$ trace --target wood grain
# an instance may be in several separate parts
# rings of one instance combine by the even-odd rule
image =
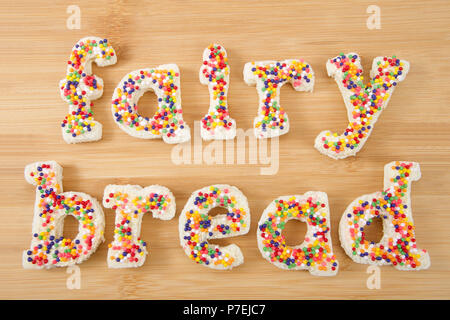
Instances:
[[[325,1],[319,3],[295,1],[142,1],[75,1],[81,8],[81,30],[66,29],[67,3],[51,1],[10,1],[0,0],[0,215],[4,222],[0,225],[0,298],[133,299],[233,298],[238,299],[335,299],[450,298],[450,196],[450,164],[449,73],[450,8],[447,1]],[[283,88],[281,102],[289,114],[292,130],[280,139],[279,171],[276,175],[260,176],[261,164],[219,165],[174,165],[171,160],[171,146],[159,141],[138,140],[127,135],[118,128],[110,114],[110,99],[117,83],[128,71],[175,62],[180,66],[184,117],[191,127],[208,110],[208,89],[199,83],[198,75],[203,49],[214,41],[226,46],[231,67],[230,110],[239,128],[250,129],[257,110],[257,92],[242,81],[244,63],[255,60],[303,58],[316,70],[315,93],[299,93],[287,86]],[[111,270],[106,267],[107,244],[112,240],[114,212],[106,208],[106,242],[81,268],[81,290],[67,290],[66,285],[67,274],[65,268],[47,271],[21,269],[21,253],[30,244],[34,189],[22,178],[25,164],[42,160],[57,160],[64,168],[64,190],[85,192],[101,200],[106,184],[162,184],[171,189],[177,200],[177,217],[170,222],[144,218],[142,236],[150,244],[150,253],[144,266],[134,270]],[[432,266],[428,271],[402,272],[390,267],[382,267],[381,290],[367,290],[367,266],[354,263],[346,256],[338,241],[338,223],[345,208],[355,197],[382,189],[384,164],[394,160],[411,160],[421,163],[422,179],[413,184],[412,201],[418,245],[430,251]],[[301,193],[318,189],[328,193],[331,210],[333,245],[340,264],[338,276],[318,279],[307,272],[282,271],[263,260],[256,246],[256,225],[263,210],[276,196]],[[395,55],[411,62],[411,72],[398,87],[369,140],[356,158],[336,161],[320,154],[313,147],[315,137],[322,130],[342,131],[347,124],[345,108],[335,82],[326,76],[325,61],[339,52],[359,52],[367,75],[373,58],[380,55]],[[238,187],[248,196],[252,219],[249,235],[223,240],[219,243],[236,243],[244,251],[245,264],[229,272],[213,271],[195,264],[186,257],[179,245],[177,226],[179,213],[192,191],[213,183],[229,183]],[[66,61],[75,42],[88,34],[108,38],[118,53],[118,64],[105,68],[93,68],[95,74],[104,79],[104,96],[94,102],[95,119],[103,124],[103,140],[93,143],[68,145],[61,139],[60,124],[68,109],[58,92],[58,83],[65,75]],[[381,30],[368,30],[366,7],[376,3],[381,9]],[[294,226],[289,233],[296,239],[295,232],[305,230]],[[154,97],[146,95],[143,101],[154,104]],[[75,225],[71,222],[66,229],[71,233]]]

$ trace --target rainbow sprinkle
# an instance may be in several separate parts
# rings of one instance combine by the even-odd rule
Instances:
[[[324,273],[337,274],[338,262],[336,256],[333,254],[330,236],[329,217],[329,212],[326,203],[316,200],[311,196],[306,197],[300,196],[289,196],[287,197],[281,197],[274,201],[272,210],[265,211],[258,226],[258,242],[266,259],[285,269],[293,270],[298,269],[307,269],[316,274]],[[287,222],[292,219],[297,219],[307,223],[308,227],[308,231],[303,244],[295,247],[288,246],[282,232]]]
[[[417,246],[414,231],[415,227],[410,216],[408,205],[409,201],[409,184],[411,180],[418,180],[417,176],[411,179],[412,169],[419,170],[418,165],[413,163],[396,162],[390,164],[391,173],[388,179],[390,186],[385,190],[362,198],[349,207],[346,211],[341,222],[349,236],[350,245],[342,241],[347,253],[363,263],[378,264],[391,264],[402,269],[415,269],[421,267],[423,259],[427,258],[427,250],[420,250]],[[379,243],[367,240],[365,236],[364,228],[372,223],[374,218],[381,218],[392,225],[393,231],[388,234],[393,236],[384,239]]]
[[[309,64],[302,59],[298,60],[287,60],[280,62],[271,61],[267,62],[252,62],[244,67],[244,79],[249,84],[257,83],[257,88],[260,99],[258,117],[255,118],[254,127],[257,138],[265,138],[277,136],[287,133],[289,129],[289,124],[287,115],[280,103],[280,89],[285,83],[290,82],[296,91],[312,91],[314,83],[314,74],[312,69]]]
[[[161,138],[168,143],[178,143],[190,140],[189,128],[185,123],[182,116],[182,112],[180,90],[180,75],[178,67],[173,64],[171,65],[165,65],[155,68],[138,70],[130,73],[121,80],[120,84],[115,90],[112,102],[112,112],[115,120],[123,130],[133,136],[146,139]],[[139,114],[137,102],[142,95],[149,90],[154,90],[158,98],[158,109],[152,118],[146,117]]]
[[[139,188],[137,193],[134,186],[118,186],[110,185],[105,189],[104,206],[113,209],[116,213],[116,217],[113,242],[109,244],[108,259],[108,265],[115,268],[122,267],[139,266],[144,263],[147,253],[147,243],[139,237],[140,229],[140,225],[144,214],[152,214],[153,217],[165,220],[171,219],[175,213],[175,199],[168,189],[158,186],[151,186],[144,189]]]
[[[249,225],[250,219],[248,206],[239,190],[226,187],[214,186],[210,186],[194,193],[181,214],[180,221],[180,228],[184,228],[180,240],[188,256],[197,263],[222,269],[231,269],[234,265],[236,257],[228,253],[224,253],[219,246],[208,243],[208,239],[224,238],[247,233],[249,229]],[[212,218],[208,214],[209,210],[219,206],[225,208],[229,211],[226,215],[218,216]]]
[[[334,158],[344,158],[350,155],[354,155],[362,147],[372,131],[374,125],[382,111],[386,107],[394,89],[400,81],[404,79],[409,69],[408,62],[398,59],[394,56],[390,57],[379,57],[374,60],[371,73],[372,78],[368,84],[364,86],[363,79],[363,73],[359,56],[355,54],[342,54],[330,60],[327,64],[328,74],[334,77],[341,91],[348,110],[349,124],[345,132],[341,135],[327,131],[322,132],[316,139],[316,147],[323,153]]]
[[[227,93],[229,85],[230,69],[226,52],[222,46],[217,44],[211,44],[205,51],[203,55],[204,60],[203,65],[200,70],[200,80],[202,84],[207,84],[210,92],[211,100],[208,114],[203,117],[201,130],[204,136],[217,139],[224,138],[232,139],[235,135],[235,131],[233,134],[222,132],[216,135],[216,131],[233,131],[230,129],[235,129],[235,121],[230,118],[227,103]]]
[[[91,64],[93,60],[99,66],[108,66],[116,63],[117,59],[114,49],[108,44],[108,40],[95,37],[82,38],[74,47],[70,56],[68,63],[66,79],[61,80],[60,85],[61,96],[69,105],[69,112],[66,116],[61,125],[64,139],[69,143],[89,141],[93,141],[101,139],[101,124],[93,120],[92,100],[98,99],[103,93],[103,80],[91,74]]]
[[[66,266],[81,262],[89,257],[103,240],[104,225],[103,214],[99,205],[92,198],[85,194],[69,192],[62,193],[62,185],[57,181],[63,178],[57,175],[56,163],[38,163],[27,166],[26,172],[30,172],[27,180],[37,186],[37,201],[36,206],[37,210],[33,223],[33,237],[31,247],[26,253],[26,260],[23,267],[41,267]],[[63,222],[66,215],[71,215],[76,218],[81,225],[80,230],[75,239],[66,238],[61,235]]]

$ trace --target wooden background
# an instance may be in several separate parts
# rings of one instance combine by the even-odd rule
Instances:
[[[10,1],[0,0],[0,215],[0,298],[129,299],[143,298],[158,299],[210,298],[219,299],[333,299],[450,298],[450,185],[449,65],[449,28],[450,10],[448,1],[327,1],[303,3],[299,1],[209,1],[109,1],[71,1],[81,7],[81,30],[66,29],[67,3],[62,1]],[[276,175],[262,176],[259,169],[265,165],[174,165],[170,158],[172,147],[159,140],[149,141],[133,138],[118,129],[110,113],[110,101],[114,88],[127,72],[140,68],[175,62],[180,67],[184,118],[191,127],[208,110],[209,96],[207,88],[199,83],[198,75],[203,49],[211,42],[218,42],[227,48],[231,67],[230,110],[240,129],[251,128],[257,109],[257,92],[243,82],[242,71],[245,63],[254,60],[303,58],[311,64],[316,74],[314,93],[298,93],[288,86],[283,87],[281,101],[291,120],[291,131],[280,139],[280,168]],[[81,265],[81,290],[67,290],[67,269],[41,270],[23,270],[21,264],[21,253],[29,247],[35,190],[22,178],[25,164],[43,160],[57,160],[64,168],[64,191],[84,191],[101,200],[106,184],[163,184],[172,190],[177,199],[177,217],[169,222],[144,218],[142,236],[149,244],[151,252],[143,268],[113,271],[106,266],[107,245],[113,238],[114,211],[106,208],[106,241],[90,259]],[[422,179],[413,184],[412,201],[418,245],[430,251],[432,266],[428,271],[402,272],[388,266],[381,269],[381,290],[369,290],[366,286],[367,266],[354,263],[344,254],[338,239],[338,222],[347,205],[357,196],[381,190],[383,181],[383,165],[394,160],[411,160],[421,163]],[[276,196],[303,193],[311,189],[328,192],[331,211],[333,245],[340,264],[338,276],[318,279],[305,271],[283,271],[266,262],[259,253],[256,242],[256,225],[263,210]],[[397,89],[362,151],[354,158],[336,161],[319,153],[313,146],[316,135],[324,129],[341,132],[347,125],[346,111],[336,83],[326,75],[325,61],[339,52],[359,52],[367,76],[374,56],[395,55],[411,62],[411,71]],[[226,183],[238,186],[248,196],[252,219],[250,234],[215,242],[222,244],[236,243],[244,251],[245,264],[229,272],[214,271],[195,264],[184,254],[179,244],[177,224],[180,211],[193,190],[215,183]],[[103,139],[99,142],[69,145],[62,140],[60,123],[69,109],[58,93],[58,83],[64,76],[71,47],[88,34],[108,38],[118,53],[118,63],[112,67],[92,69],[105,83],[104,97],[94,102],[95,119],[103,124]],[[368,30],[366,7],[376,3],[381,9],[381,30]],[[301,241],[306,226],[291,222],[286,233],[291,244]],[[147,115],[155,110],[156,97],[146,93],[141,103]],[[73,236],[76,226],[72,218],[67,220],[65,231]],[[372,237],[379,237],[380,230],[371,230]]]

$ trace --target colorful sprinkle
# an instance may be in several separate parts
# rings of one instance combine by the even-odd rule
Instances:
[[[342,54],[326,62],[329,76],[333,76],[337,83],[341,91],[348,110],[349,125],[342,135],[328,131],[322,132],[316,139],[316,148],[321,152],[333,158],[337,159],[344,158],[351,155],[355,155],[362,147],[368,138],[381,112],[385,109],[394,89],[399,82],[403,81],[409,69],[409,63],[394,57],[378,57],[374,59],[371,73],[372,78],[368,84],[364,86],[363,79],[363,73],[359,56],[355,54]]]
[[[412,220],[410,208],[408,208],[410,193],[410,182],[416,180],[420,177],[420,169],[417,163],[394,162],[387,165],[388,182],[385,190],[366,196],[354,201],[346,211],[341,221],[347,240],[343,242],[344,249],[356,262],[383,265],[391,264],[401,269],[414,269],[427,266],[422,264],[429,264],[428,255],[425,250],[421,250],[417,246],[414,231],[415,227]],[[364,230],[377,218],[383,219],[384,229],[384,236],[380,243],[375,243],[367,239]],[[387,224],[391,226],[386,228]]]
[[[201,132],[203,139],[207,140],[214,139],[234,139],[236,132],[235,120],[230,118],[227,103],[227,94],[229,86],[230,70],[226,50],[220,45],[216,44],[212,44],[203,52],[203,64],[200,70],[200,82],[208,86],[210,94],[210,105],[208,114],[203,117],[202,121]]]
[[[69,143],[73,143],[89,141],[93,141],[101,139],[101,124],[93,119],[92,100],[98,99],[103,94],[103,83],[102,79],[92,74],[91,69],[91,65],[93,61],[99,66],[108,66],[116,63],[117,59],[114,49],[108,43],[107,39],[103,39],[95,37],[82,38],[74,47],[70,56],[68,63],[66,79],[61,80],[60,85],[61,96],[69,105],[69,114],[67,114],[61,125],[64,139]]]
[[[256,84],[260,101],[258,115],[254,121],[254,127],[256,138],[268,138],[278,136],[287,133],[289,129],[289,123],[287,115],[280,103],[280,89],[285,83],[290,82],[296,91],[312,91],[314,84],[314,74],[310,65],[302,59],[298,60],[285,60],[281,62],[271,61],[256,62],[246,63],[244,70],[244,80],[248,85]]]
[[[308,269],[312,274],[319,275],[336,275],[338,267],[338,262],[335,255],[333,254],[330,233],[330,225],[328,204],[325,196],[325,200],[319,201],[319,192],[310,192],[302,196],[291,196],[281,197],[272,202],[263,214],[259,223],[257,232],[258,240],[258,244],[264,257],[277,266],[284,269],[295,270]],[[296,219],[307,223],[308,229],[304,242],[295,247],[287,246],[285,237],[282,232],[287,222],[292,219]]]
[[[229,237],[240,235],[248,233],[250,225],[250,215],[247,200],[243,194],[236,188],[228,185],[214,185],[196,191],[191,197],[182,212],[180,218],[180,238],[181,244],[188,256],[197,263],[216,269],[230,269],[242,263],[243,259],[239,248],[232,250],[228,247],[221,247],[217,245],[208,243],[208,239],[213,239]],[[212,218],[208,213],[211,209],[217,207],[227,208],[228,212],[224,215],[218,215]]]
[[[178,67],[174,64],[160,66],[156,68],[138,70],[130,73],[122,79],[119,85],[115,90],[112,102],[112,112],[115,120],[121,129],[133,136],[145,139],[162,138],[167,143],[180,143],[190,140],[190,134],[189,127],[185,123],[182,116],[180,81],[180,75]],[[158,100],[158,108],[152,118],[146,117],[139,114],[137,102],[142,95],[149,90],[153,90],[157,96]]]
[[[154,218],[168,220],[174,217],[175,213],[175,199],[172,194],[167,188],[160,186],[150,186],[143,189],[138,186],[122,185],[110,185],[105,188],[103,203],[105,207],[115,210],[116,216],[113,242],[109,244],[108,257],[108,267],[115,268],[138,267],[144,263],[148,251],[148,247],[146,242],[140,238],[141,225],[144,214],[152,214]]]
[[[104,219],[102,210],[96,200],[85,194],[69,192],[62,193],[62,168],[55,162],[47,162],[45,163],[34,163],[26,167],[27,181],[37,186],[36,208],[33,224],[33,236],[30,249],[25,252],[24,267],[46,268],[72,265],[86,260],[96,249],[103,240],[104,226]],[[69,215],[75,217],[80,224],[79,232],[74,239],[65,238],[62,234],[64,218]]]

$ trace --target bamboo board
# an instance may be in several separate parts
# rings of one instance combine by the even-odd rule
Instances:
[[[327,1],[303,3],[299,1],[172,1],[77,1],[81,11],[81,30],[71,30],[66,27],[68,3],[49,1],[10,1],[0,0],[0,184],[0,216],[4,221],[0,228],[0,298],[127,299],[331,299],[450,298],[450,214],[450,181],[449,57],[450,6],[447,1],[375,1],[381,10],[381,29],[369,30],[366,25],[368,1]],[[242,72],[245,62],[272,59],[303,58],[311,64],[316,74],[315,93],[297,93],[290,86],[283,87],[281,101],[291,120],[291,131],[279,139],[279,171],[274,175],[260,175],[263,164],[201,164],[175,165],[171,160],[172,146],[157,140],[149,141],[132,138],[118,128],[110,114],[110,100],[115,87],[128,71],[175,62],[180,67],[184,118],[191,127],[206,113],[209,101],[208,89],[199,83],[198,75],[203,49],[213,42],[221,43],[227,49],[231,68],[229,106],[239,128],[250,129],[257,111],[257,92],[243,82]],[[81,289],[67,290],[66,281],[69,276],[64,268],[47,271],[21,269],[21,254],[30,244],[35,189],[22,178],[25,164],[44,160],[56,160],[64,167],[64,190],[85,192],[101,200],[106,184],[166,185],[177,199],[177,216],[169,222],[145,217],[141,236],[149,243],[150,253],[143,267],[131,270],[113,270],[106,267],[107,244],[113,239],[114,211],[106,208],[106,241],[90,259],[81,265]],[[354,263],[345,255],[338,238],[338,223],[345,208],[356,197],[383,189],[383,165],[393,160],[411,160],[421,163],[422,179],[413,184],[412,202],[418,245],[429,250],[432,263],[430,270],[403,273],[391,267],[381,267],[381,289],[368,290],[366,266]],[[263,209],[277,196],[303,193],[310,190],[327,191],[330,202],[334,250],[341,265],[336,277],[317,278],[307,272],[279,270],[261,257],[256,245],[256,226]],[[321,130],[343,131],[347,124],[345,108],[335,81],[326,76],[325,61],[339,53],[353,51],[361,54],[364,71],[368,74],[373,58],[380,55],[394,55],[411,62],[411,70],[404,82],[400,84],[362,151],[354,158],[336,161],[314,150],[314,139]],[[186,257],[179,245],[177,224],[180,211],[193,190],[215,183],[226,183],[238,186],[249,199],[252,219],[250,234],[215,242],[222,244],[236,243],[245,255],[245,264],[229,272],[214,271],[195,264]],[[112,67],[92,69],[105,83],[104,96],[94,102],[95,119],[103,124],[103,138],[100,142],[69,145],[62,140],[60,125],[68,106],[59,96],[58,83],[65,75],[66,63],[73,45],[88,34],[108,38],[118,54],[118,63]],[[286,234],[290,243],[301,241],[305,226],[293,223]],[[156,98],[146,93],[141,103],[149,115],[154,108]],[[76,225],[68,220],[65,231],[74,233]]]

